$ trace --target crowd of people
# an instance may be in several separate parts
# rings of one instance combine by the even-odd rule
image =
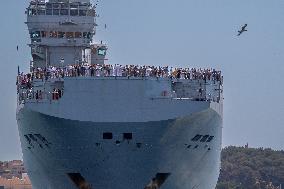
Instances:
[[[63,67],[57,67],[51,66],[47,68],[34,68],[31,73],[18,75],[17,83],[20,101],[27,99],[43,100],[41,99],[59,100],[63,95],[63,89],[57,89],[55,88],[51,91],[47,93],[40,90],[35,90],[32,85],[32,84],[35,79],[39,80],[46,81],[50,79],[59,79],[67,77],[123,77],[130,78],[137,77],[144,78],[150,77],[159,78],[182,79],[193,80],[214,81],[222,83],[223,82],[223,78],[220,71],[217,71],[213,69],[206,69],[184,68],[176,68],[148,66],[142,66],[128,65],[124,66],[115,64],[117,65],[71,65]],[[28,90],[19,90],[23,88]],[[203,93],[200,90],[199,93]]]
[[[59,100],[63,95],[63,89],[60,89],[54,88],[52,92],[45,92],[41,90],[37,90],[35,91],[31,89],[23,91],[19,93],[19,101],[26,100],[26,99],[39,100],[47,99],[50,100]]]
[[[29,85],[34,78],[38,79],[47,80],[50,78],[78,77],[140,77],[150,77],[165,78],[178,79],[201,80],[209,80],[218,81],[222,82],[222,77],[221,72],[214,69],[179,68],[167,67],[169,66],[164,67],[146,66],[128,65],[124,66],[116,64],[117,65],[71,65],[63,67],[57,67],[51,66],[47,68],[34,68],[32,72],[25,75],[20,73],[18,80],[21,84],[25,85]]]

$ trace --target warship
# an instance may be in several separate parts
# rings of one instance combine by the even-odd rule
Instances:
[[[213,69],[177,68],[166,66],[132,65],[112,65],[107,63],[107,45],[101,42],[96,43],[95,38],[97,23],[96,4],[92,4],[89,0],[32,0],[26,10],[28,28],[31,41],[29,45],[32,57],[30,64],[30,70],[27,74],[18,71],[17,82],[17,120],[24,163],[34,189],[186,189],[210,189],[215,188],[219,175],[222,138],[223,106],[223,78],[221,72]]]

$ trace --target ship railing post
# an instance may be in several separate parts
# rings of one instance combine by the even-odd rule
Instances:
[[[48,60],[47,62],[47,56],[48,52],[47,49],[47,45],[45,48],[46,61],[45,62],[46,65],[45,66],[47,71]]]

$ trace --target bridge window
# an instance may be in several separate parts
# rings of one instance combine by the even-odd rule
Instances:
[[[37,11],[38,15],[45,15],[45,9],[38,9]]]
[[[68,15],[68,9],[61,9],[60,11],[60,15]]]
[[[98,55],[103,56],[107,55],[106,54],[106,50],[104,49],[98,49]]]
[[[31,32],[30,35],[32,39],[36,38],[40,38],[40,31],[33,31],[35,32]]]
[[[37,13],[36,9],[28,9],[28,15],[36,15],[36,11]]]
[[[55,31],[51,31],[49,34],[50,37],[53,38],[57,38],[57,32]]]
[[[78,9],[78,5],[76,4],[70,4],[70,8],[73,9]]]
[[[83,38],[87,38],[88,33],[87,32],[83,32]]]
[[[47,32],[45,31],[41,31],[41,37],[43,38],[47,37]]]
[[[59,15],[59,9],[53,9],[53,15]]]
[[[53,8],[55,9],[59,9],[59,4],[53,4]]]
[[[58,32],[58,38],[65,38],[65,32]]]
[[[64,15],[79,16],[86,16],[94,10],[90,9],[89,5],[85,4],[71,3],[61,3],[63,2],[58,3],[54,3],[46,2],[48,3],[40,4],[42,3],[32,5],[27,9],[26,13],[31,16],[34,15],[61,15],[66,16]]]
[[[93,38],[92,37],[92,33],[88,32],[87,37],[89,39]]]
[[[70,14],[72,16],[78,16],[78,9],[72,9],[71,7]]]
[[[75,32],[75,38],[82,38],[82,33],[80,32]]]
[[[92,35],[90,32],[83,32],[83,38],[87,39],[91,39]]]
[[[51,9],[52,9],[52,4],[50,3],[46,3],[46,8]]]
[[[79,9],[78,11],[78,5],[72,5],[71,3],[70,8],[70,15],[73,16],[78,16],[79,12],[78,13]]]
[[[74,33],[72,32],[66,32],[66,37],[69,38],[74,38]]]
[[[87,10],[79,10],[79,16],[86,16],[87,12]]]
[[[62,3],[61,6],[62,9],[68,9],[69,7],[69,5],[65,3]]]
[[[28,15],[32,15],[32,9],[28,9],[27,12]]]
[[[93,33],[89,32],[87,37],[89,38],[87,39],[91,39],[92,38],[92,34]]]
[[[46,9],[46,15],[52,15],[52,9]]]

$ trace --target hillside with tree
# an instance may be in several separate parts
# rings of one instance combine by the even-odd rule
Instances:
[[[246,147],[228,147],[222,150],[222,165],[221,172],[218,184],[216,188],[219,189],[281,189],[280,187],[284,188],[284,151],[276,151],[269,149],[262,149],[264,148],[254,149],[250,148]]]

